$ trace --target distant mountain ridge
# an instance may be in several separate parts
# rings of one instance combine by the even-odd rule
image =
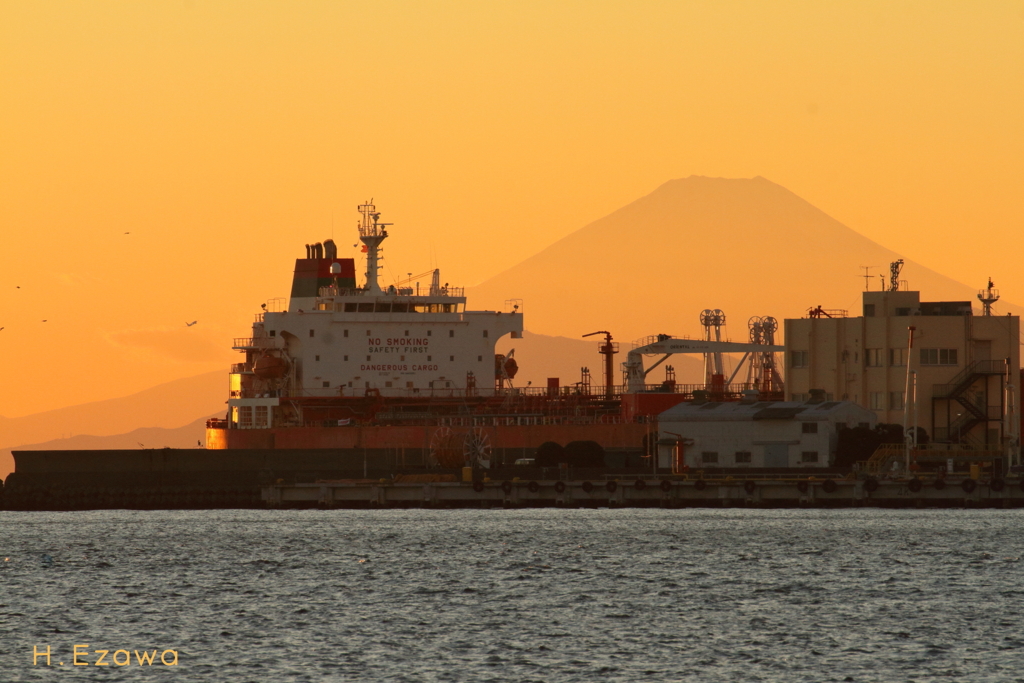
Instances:
[[[509,298],[523,298],[525,326],[541,334],[573,337],[598,329],[607,329],[624,342],[657,333],[698,336],[703,332],[697,319],[702,309],[721,309],[727,314],[727,333],[735,342],[748,339],[747,322],[751,316],[802,317],[810,307],[846,309],[858,316],[864,283],[862,266],[875,266],[868,284],[878,290],[880,273],[887,276],[889,263],[903,257],[852,230],[783,187],[764,178],[730,179],[693,176],[666,182],[651,193],[570,234],[530,258],[471,289],[474,307],[496,307]],[[969,300],[976,304],[976,290],[905,258],[903,278],[927,300]],[[1001,301],[997,309],[1003,313],[1020,309]]]

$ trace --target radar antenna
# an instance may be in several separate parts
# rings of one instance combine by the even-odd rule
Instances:
[[[999,289],[994,289],[994,282],[989,277],[986,289],[980,290],[977,296],[979,300],[983,303],[984,309],[983,316],[992,316],[991,308],[994,303],[1000,299]]]

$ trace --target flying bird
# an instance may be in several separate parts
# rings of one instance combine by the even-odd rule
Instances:
[[[186,323],[186,326],[190,327],[195,325],[196,323],[197,325],[197,321],[194,321],[190,323]]]
[[[131,233],[130,232],[126,232],[123,234],[127,235]]]
[[[48,321],[45,319],[41,321],[44,323]]]

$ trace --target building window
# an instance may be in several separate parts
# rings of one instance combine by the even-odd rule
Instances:
[[[871,348],[869,349],[865,349],[865,364],[869,367],[883,367],[884,350],[879,348]]]
[[[330,384],[330,382],[328,381],[323,381],[322,386],[323,384],[323,388],[329,388]]]
[[[954,348],[950,349],[930,349],[922,348],[920,351],[920,357],[921,365],[950,365],[954,366],[958,364],[958,350]]]
[[[864,304],[863,308],[865,317],[875,317],[875,304]]]
[[[704,464],[718,464],[718,452],[702,452],[701,457],[701,462]]]
[[[253,419],[252,406],[240,406],[238,409],[238,423],[240,428],[251,428]]]
[[[802,433],[807,434],[814,434],[818,433],[818,422],[802,422]]]
[[[313,329],[310,329],[309,332],[309,337],[314,337],[315,333]]]
[[[894,348],[889,350],[889,365],[895,367],[901,367],[906,366],[906,349],[902,348]]]
[[[801,453],[801,463],[817,463],[819,458],[818,457],[818,452],[814,451],[805,451]]]
[[[889,392],[889,406],[890,410],[903,410],[905,405],[905,392],[897,391]]]
[[[885,392],[869,392],[869,407],[873,410],[885,410]]]
[[[908,307],[899,307],[895,309],[895,315],[901,317],[906,316],[910,316],[911,309]]]
[[[269,415],[268,406],[255,406],[255,426],[260,427],[269,427]]]
[[[809,367],[809,351],[790,351],[791,367],[798,368]]]
[[[751,464],[751,452],[747,451],[739,451],[735,453],[735,464]]]

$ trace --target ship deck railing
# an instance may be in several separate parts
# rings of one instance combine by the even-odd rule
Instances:
[[[502,397],[510,399],[525,398],[541,398],[567,400],[580,399],[599,401],[607,397],[606,387],[598,385],[573,384],[559,387],[518,387],[499,389],[489,387],[455,388],[421,388],[389,387],[371,389],[369,395],[366,389],[343,386],[339,387],[279,390],[275,395],[282,397],[301,398],[365,398],[372,395],[393,398],[430,399],[439,398],[487,398]],[[695,391],[707,391],[711,401],[736,401],[743,398],[743,392],[751,390],[758,391],[760,400],[783,401],[783,393],[779,391],[766,391],[755,383],[734,383],[715,388],[705,384],[680,384],[679,383],[647,384],[642,394],[679,394],[690,398]],[[613,385],[611,394],[614,400],[618,400],[628,393],[626,385]],[[244,398],[264,398],[266,392],[256,392],[244,391],[237,397]]]

